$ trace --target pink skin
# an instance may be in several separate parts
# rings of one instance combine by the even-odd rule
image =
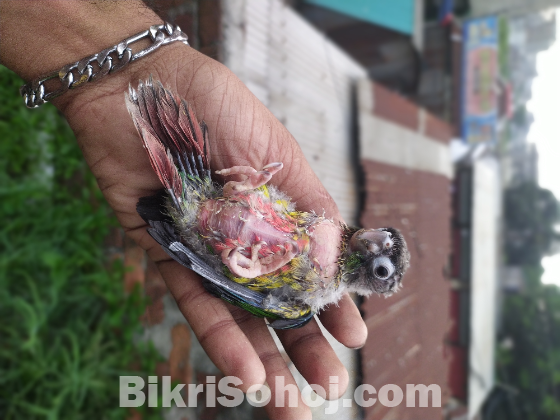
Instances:
[[[312,227],[312,238],[309,254],[310,259],[314,262],[319,270],[321,277],[325,280],[333,277],[338,272],[338,259],[340,255],[340,250],[339,246],[341,242],[342,232],[340,228],[329,220],[326,220]]]
[[[292,238],[297,228],[295,221],[281,227],[274,225],[273,220],[264,216],[272,212],[270,202],[258,202],[245,192],[258,188],[268,182],[274,173],[282,169],[282,163],[267,164],[260,172],[249,166],[237,166],[216,172],[221,175],[241,175],[247,177],[242,181],[228,181],[224,187],[224,196],[231,200],[210,200],[205,203],[199,215],[199,231],[205,236],[210,238],[209,242],[216,252],[221,254],[222,261],[234,275],[246,278],[252,278],[271,273],[289,263],[301,250]],[[339,251],[338,245],[341,239],[341,230],[330,221],[325,220],[309,228],[311,239],[309,256],[323,278],[330,278],[336,274]],[[223,243],[213,237],[213,232],[218,232],[236,243],[224,248]],[[272,255],[260,256],[259,252],[263,246],[277,249]],[[245,255],[247,246],[251,247],[250,255]]]
[[[272,272],[286,264],[295,256],[297,251],[289,233],[278,230],[264,219],[253,213],[242,202],[209,200],[202,207],[199,217],[199,230],[203,235],[212,237],[214,232],[219,232],[229,238],[241,244],[248,244],[252,247],[250,260],[240,252],[244,247],[234,246],[221,250],[218,246],[221,242],[211,238],[209,242],[216,252],[221,253],[222,261],[230,270],[234,274],[239,277],[252,278]],[[271,246],[279,246],[284,250],[263,258],[258,258],[258,252],[264,244]]]

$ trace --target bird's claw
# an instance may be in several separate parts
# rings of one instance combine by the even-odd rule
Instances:
[[[232,248],[222,251],[222,261],[234,275],[245,278],[253,278],[271,273],[277,270],[291,261],[295,256],[297,251],[294,245],[290,242],[286,242],[283,248],[285,253],[281,254],[277,253],[263,258],[258,258],[258,252],[265,243],[259,242],[251,246],[251,259],[241,253],[242,247]]]
[[[274,174],[283,168],[283,164],[280,162],[275,162],[265,165],[260,172],[249,166],[236,166],[217,171],[216,173],[224,176],[241,175],[247,178],[242,181],[228,181],[224,186],[223,193],[224,197],[227,197],[238,194],[242,192],[258,188],[266,184],[271,179]]]

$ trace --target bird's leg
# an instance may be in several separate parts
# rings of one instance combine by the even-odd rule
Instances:
[[[230,270],[236,276],[247,278],[253,278],[273,272],[285,265],[296,255],[296,250],[293,244],[289,242],[284,243],[285,251],[283,255],[277,254],[272,255],[259,259],[258,252],[264,243],[260,242],[252,246],[251,258],[246,257],[240,252],[243,248],[239,247],[237,248],[224,250],[221,255],[222,261]]]
[[[260,249],[261,249],[263,245],[266,245],[266,242],[262,241],[255,244],[253,244],[251,248],[252,248],[251,261],[254,262],[258,261],[258,253]]]
[[[258,188],[267,183],[275,173],[282,169],[283,164],[279,162],[267,164],[260,172],[249,166],[236,166],[217,171],[216,172],[217,174],[225,176],[236,175],[241,175],[246,177],[246,179],[242,181],[228,181],[224,186],[223,193],[225,198],[248,190],[250,190]]]

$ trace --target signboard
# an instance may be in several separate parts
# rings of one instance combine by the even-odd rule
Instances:
[[[463,76],[462,107],[462,139],[468,143],[494,142],[496,137],[496,128],[498,117],[498,107],[497,82],[499,74],[498,53],[498,18],[493,16],[465,21],[463,28],[463,53],[462,72]]]

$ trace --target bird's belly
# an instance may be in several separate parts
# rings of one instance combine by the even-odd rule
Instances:
[[[218,255],[226,248],[242,247],[250,256],[250,249],[251,245],[262,241],[266,243],[259,254],[263,257],[272,253],[284,254],[284,247],[287,242],[296,246],[300,255],[306,254],[314,267],[314,271],[320,276],[321,280],[316,286],[320,289],[325,287],[333,281],[338,271],[338,264],[342,235],[340,227],[328,219],[321,218],[310,225],[299,227],[296,221],[285,215],[271,214],[271,208],[268,204],[261,206],[247,206],[246,203],[229,200],[209,200],[201,207],[198,219],[198,231]]]
[[[224,200],[208,200],[201,208],[198,220],[198,230],[217,252],[216,245],[224,243],[228,239],[237,243],[241,246],[247,246],[262,241],[266,242],[268,246],[282,245],[290,241],[297,227],[294,222],[293,229],[278,229],[271,220],[267,220],[261,213],[239,202]]]

